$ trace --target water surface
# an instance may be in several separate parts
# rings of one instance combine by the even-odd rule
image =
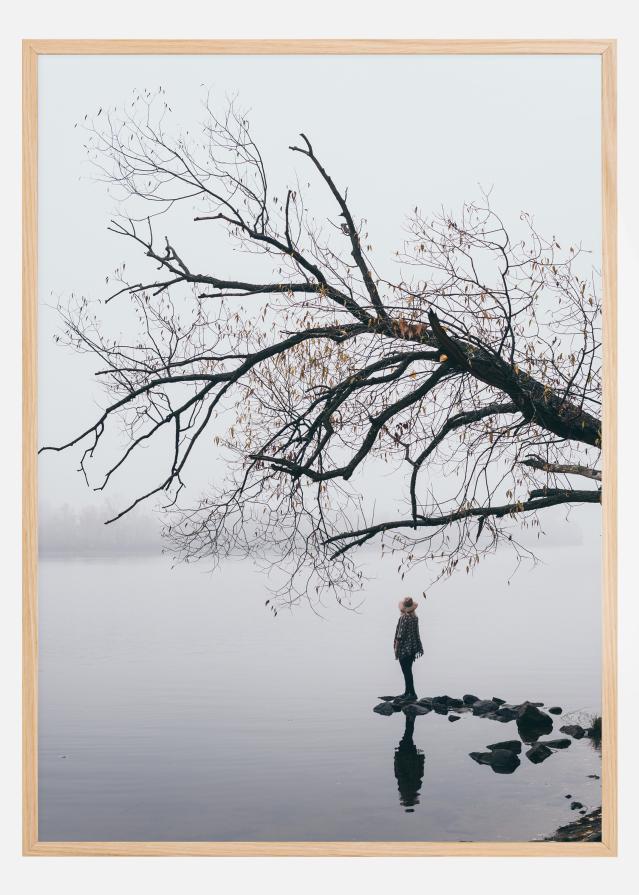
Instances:
[[[321,618],[305,607],[273,617],[264,604],[268,596],[262,575],[245,564],[227,562],[212,576],[196,565],[171,569],[165,558],[40,561],[40,839],[58,840],[531,840],[574,818],[566,793],[590,808],[600,804],[599,782],[587,776],[599,772],[600,757],[588,741],[579,741],[537,766],[523,759],[513,775],[499,775],[473,762],[467,754],[518,734],[515,726],[464,715],[456,724],[433,713],[416,719],[412,739],[402,712],[386,718],[372,712],[378,696],[402,692],[401,674],[391,652],[398,600],[405,591],[419,598],[420,572],[399,586],[393,563],[378,564],[363,606],[355,613],[329,603]],[[598,552],[567,548],[547,552],[548,565],[520,573],[507,587],[501,565],[488,563],[472,578],[456,577],[418,607],[425,655],[414,667],[419,695],[474,693],[518,702],[527,699],[561,705],[566,713],[600,711],[600,566]],[[555,718],[555,732],[565,720]]]

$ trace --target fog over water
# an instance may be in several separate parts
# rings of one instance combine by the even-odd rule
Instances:
[[[575,817],[564,797],[569,792],[590,808],[599,804],[599,754],[584,740],[537,766],[525,759],[513,775],[498,775],[470,760],[468,753],[517,734],[514,727],[464,715],[455,725],[434,714],[416,718],[411,756],[402,770],[404,715],[373,715],[377,696],[401,692],[401,676],[391,651],[398,599],[408,592],[417,598],[425,655],[414,667],[419,695],[466,694],[559,704],[570,719],[600,711],[601,525],[599,507],[551,511],[543,518],[544,538],[523,534],[542,562],[514,573],[512,554],[499,552],[468,577],[461,573],[419,597],[431,575],[421,566],[400,580],[393,558],[381,559],[374,543],[360,555],[369,581],[348,610],[329,598],[315,611],[305,603],[274,616],[265,604],[271,582],[248,562],[225,561],[214,573],[205,565],[175,567],[161,554],[160,523],[151,505],[105,529],[103,521],[137,495],[140,482],[165,470],[163,449],[150,446],[138,464],[119,470],[107,492],[92,491],[77,472],[79,451],[43,454],[40,461],[40,839],[441,839],[532,839]],[[104,278],[124,259],[134,269],[142,260],[105,229],[114,205],[84,163],[80,123],[85,114],[125,102],[134,88],[164,86],[179,122],[196,124],[204,85],[220,98],[237,92],[250,117],[274,183],[284,185],[307,173],[287,149],[300,130],[307,133],[374,236],[376,260],[391,277],[406,215],[413,207],[454,209],[492,186],[491,203],[516,233],[521,209],[533,212],[539,231],[592,248],[595,266],[600,254],[599,60],[593,57],[229,57],[41,57],[39,144],[39,443],[60,443],[92,423],[104,402],[91,357],[72,354],[53,341],[60,324],[52,305],[72,292],[100,299],[109,293]],[[249,276],[253,262],[186,221],[184,235],[196,267]],[[396,512],[399,492],[395,478],[374,468],[367,474],[380,514]],[[188,474],[188,494],[198,495],[218,472],[202,449]],[[409,811],[399,802],[402,774],[413,775],[418,800]],[[356,105],[348,84],[359,84]]]

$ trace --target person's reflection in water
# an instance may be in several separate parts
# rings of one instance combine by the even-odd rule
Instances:
[[[400,804],[405,808],[406,812],[413,812],[415,805],[419,804],[419,794],[424,773],[425,761],[424,753],[416,747],[413,741],[413,736],[415,720],[415,715],[405,714],[405,731],[395,752],[394,759],[394,769],[400,796]]]

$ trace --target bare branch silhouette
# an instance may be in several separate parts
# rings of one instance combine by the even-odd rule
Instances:
[[[446,576],[460,566],[470,571],[481,557],[508,543],[520,557],[530,552],[516,540],[519,525],[540,527],[540,514],[552,506],[600,503],[601,490],[572,487],[572,475],[601,480],[597,467],[601,446],[600,302],[596,277],[578,244],[563,251],[555,238],[542,238],[527,214],[517,223],[526,235],[514,240],[486,197],[453,213],[425,216],[415,207],[408,220],[408,234],[396,256],[398,274],[393,282],[376,274],[367,224],[355,216],[346,190],[329,174],[307,136],[291,149],[320,181],[341,223],[315,223],[299,184],[282,198],[272,196],[263,159],[245,117],[232,101],[221,118],[207,101],[199,134],[167,133],[168,107],[162,91],[140,94],[129,110],[103,115],[100,127],[89,123],[89,154],[127,213],[111,222],[110,231],[139,248],[144,259],[134,279],[123,268],[116,271],[116,288],[99,307],[83,298],[61,309],[66,343],[97,356],[108,403],[93,425],[51,451],[83,445],[80,467],[86,477],[108,426],[124,423],[128,444],[95,485],[102,489],[139,448],[169,429],[173,433],[165,473],[153,487],[138,494],[114,518],[154,495],[165,494],[169,511],[166,532],[175,550],[185,559],[247,554],[289,569],[285,598],[357,586],[362,576],[352,550],[377,538],[400,555],[400,572],[423,560]],[[197,272],[177,238],[155,232],[171,224],[175,210],[195,207],[202,227],[221,227],[241,251],[265,259],[271,275],[241,273],[233,276],[213,263],[206,273]],[[185,477],[194,446],[229,412],[233,421],[210,447],[223,453],[225,471],[201,497],[187,496]],[[390,468],[401,480],[397,495],[406,511],[393,520],[375,520],[375,476]],[[109,308],[127,300],[133,321],[127,333],[107,336]]]

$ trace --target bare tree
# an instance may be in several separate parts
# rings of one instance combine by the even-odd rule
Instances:
[[[90,156],[126,212],[111,222],[110,230],[136,245],[156,270],[131,277],[123,267],[116,271],[117,289],[98,307],[84,298],[61,309],[66,343],[98,357],[108,404],[90,427],[53,451],[84,445],[80,466],[85,475],[108,427],[123,421],[128,443],[95,487],[102,488],[139,447],[171,431],[166,471],[152,488],[135,495],[115,519],[154,495],[166,495],[167,534],[182,559],[249,554],[288,568],[293,584],[286,597],[356,586],[361,576],[353,550],[376,538],[399,554],[401,571],[422,560],[446,576],[459,567],[469,569],[504,542],[520,557],[529,551],[516,539],[519,525],[540,526],[540,512],[554,506],[601,502],[600,486],[574,484],[579,479],[601,480],[598,464],[601,445],[600,301],[595,277],[580,245],[562,249],[555,238],[544,239],[526,214],[517,225],[526,235],[515,242],[485,195],[479,204],[466,204],[458,216],[443,212],[427,217],[416,207],[408,217],[408,233],[396,255],[398,275],[393,282],[376,272],[366,223],[350,208],[347,189],[337,184],[304,134],[292,149],[324,187],[333,208],[319,225],[308,209],[299,182],[280,199],[272,195],[263,158],[244,117],[232,102],[219,118],[207,99],[201,133],[170,135],[164,119],[170,112],[161,92],[140,94],[128,109],[88,124]],[[201,227],[222,227],[239,249],[263,258],[245,262],[237,279],[222,269],[199,273],[189,259],[189,246],[163,231],[177,209],[194,207]],[[184,488],[193,447],[212,426],[225,470],[208,492],[194,500]],[[375,476],[392,468],[403,509],[395,517],[375,518]],[[109,307],[114,301],[130,303],[136,325],[118,338],[107,337]],[[270,273],[249,276],[251,265]]]

